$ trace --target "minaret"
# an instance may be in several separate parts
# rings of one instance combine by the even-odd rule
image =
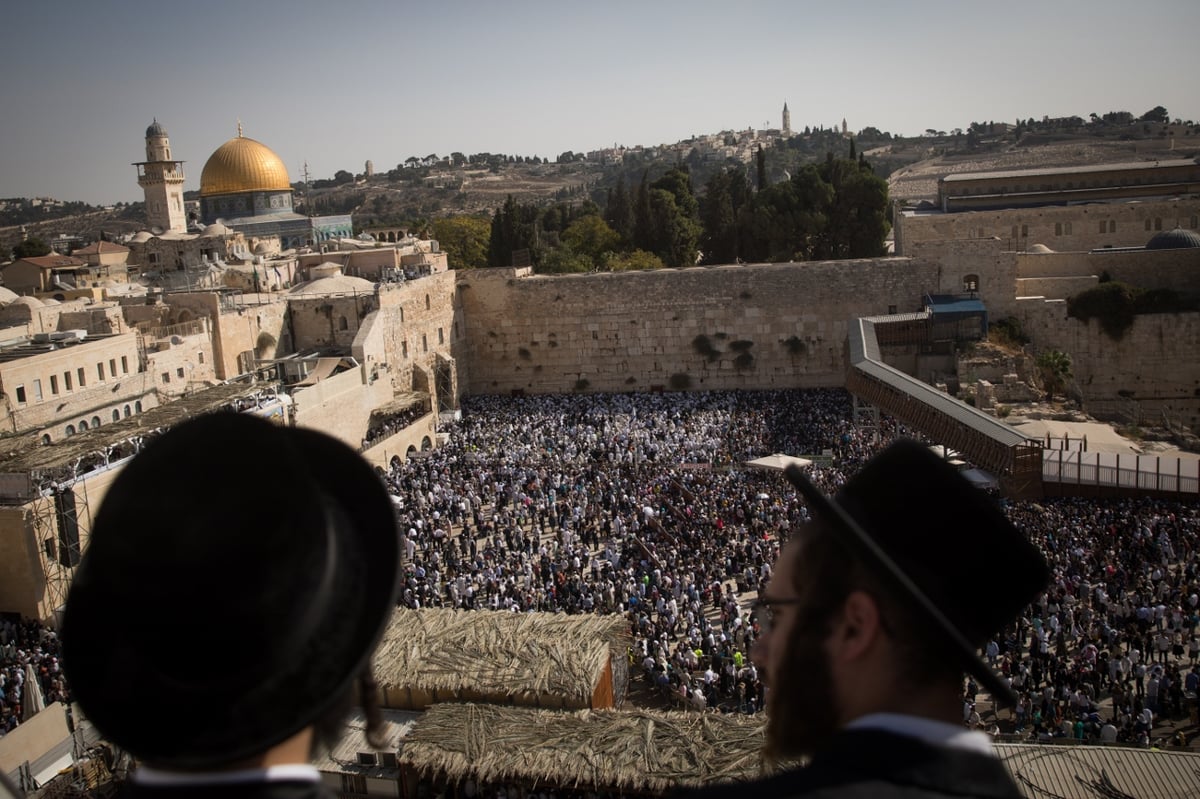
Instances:
[[[784,103],[782,115],[782,133],[783,137],[790,137],[792,134],[791,128],[790,113],[786,101]]]
[[[164,231],[186,232],[186,217],[183,198],[183,161],[172,159],[167,131],[156,120],[146,129],[146,161],[133,163],[138,169],[138,183],[144,190],[148,226]]]

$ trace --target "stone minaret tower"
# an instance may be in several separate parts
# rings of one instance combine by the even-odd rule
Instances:
[[[172,159],[167,131],[155,120],[146,130],[146,161],[133,163],[138,169],[138,183],[144,191],[148,225],[153,229],[158,228],[163,231],[186,232],[186,218],[183,196],[184,173],[182,161]]]
[[[790,113],[786,101],[785,102],[782,113],[782,135],[785,137],[789,137],[792,135]]]

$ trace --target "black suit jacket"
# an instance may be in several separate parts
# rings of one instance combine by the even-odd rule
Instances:
[[[845,799],[928,799],[952,797],[977,797],[981,799],[1021,799],[1022,795],[999,758],[965,750],[930,745],[914,738],[877,730],[852,730],[838,733],[823,751],[815,755],[808,766],[785,771],[758,781],[723,784],[681,794],[679,799],[741,799],[749,795],[757,799],[781,799],[800,796]]]
[[[140,785],[132,781],[125,783],[117,799],[206,799],[210,797],[220,797],[224,799],[334,799],[334,795],[319,782],[300,780],[279,780],[281,781],[220,784],[209,786],[152,786]]]

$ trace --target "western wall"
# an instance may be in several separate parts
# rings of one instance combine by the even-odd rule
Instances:
[[[847,322],[854,317],[920,310],[922,293],[938,289],[938,268],[931,262],[897,257],[854,261],[702,267],[645,272],[559,276],[534,275],[527,269],[487,269],[459,273],[458,290],[467,332],[463,352],[470,366],[465,386],[468,394],[572,392],[578,390],[619,392],[664,389],[720,390],[834,386],[843,384],[846,363]]]

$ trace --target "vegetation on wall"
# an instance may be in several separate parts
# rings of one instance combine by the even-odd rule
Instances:
[[[1200,298],[1170,289],[1158,289],[1144,290],[1122,282],[1113,281],[1101,284],[1068,299],[1068,316],[1086,322],[1094,318],[1098,320],[1102,329],[1113,339],[1119,341],[1133,324],[1135,316],[1142,314],[1192,312],[1200,309]]]

